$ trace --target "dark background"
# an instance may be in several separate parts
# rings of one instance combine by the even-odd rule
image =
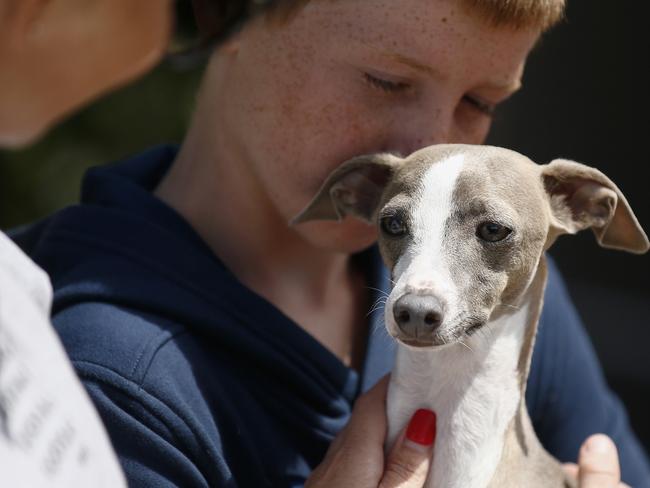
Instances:
[[[648,25],[648,2],[608,2],[588,0],[569,0],[567,20],[546,36],[530,58],[524,80],[524,89],[505,105],[499,113],[488,142],[520,151],[541,164],[559,157],[576,160],[597,167],[615,181],[626,197],[643,227],[650,232],[650,74],[650,41]],[[650,254],[639,256],[599,248],[591,232],[585,232],[574,237],[562,237],[551,250],[568,282],[570,291],[590,334],[610,385],[623,399],[629,411],[633,425],[648,450],[650,445]]]
[[[530,58],[522,90],[498,112],[489,143],[513,148],[544,164],[557,157],[571,158],[599,168],[615,181],[627,197],[642,225],[650,231],[650,196],[649,183],[650,95],[648,17],[648,2],[608,2],[589,0],[569,0],[567,20],[547,35]],[[87,167],[118,159],[156,143],[180,141],[190,115],[202,66],[180,70],[177,64],[166,62],[142,79],[97,101],[50,132],[43,140],[25,150],[0,152],[0,228],[6,229],[36,219],[77,200],[81,176]],[[560,239],[551,251],[564,274],[602,362],[609,384],[624,400],[637,433],[650,451],[650,286],[649,281],[650,255],[640,257],[599,248],[590,232]],[[180,4],[183,31],[191,30],[187,7]]]

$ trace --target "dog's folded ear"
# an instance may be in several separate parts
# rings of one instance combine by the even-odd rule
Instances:
[[[317,194],[304,210],[290,221],[291,225],[314,220],[341,220],[348,215],[356,217],[367,222],[372,223],[374,215],[377,210],[383,190],[395,171],[404,162],[401,158],[388,154],[379,154],[357,157],[345,162],[329,175]]]
[[[601,172],[594,168],[569,160],[557,159],[542,167],[542,175],[544,186],[549,197],[552,224],[551,241],[559,234],[568,233],[572,234],[590,227],[595,234],[600,245],[604,247],[618,249],[640,254],[646,252],[650,247],[648,239],[624,196],[614,183]]]

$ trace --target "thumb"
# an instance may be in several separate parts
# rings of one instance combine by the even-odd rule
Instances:
[[[588,438],[580,449],[579,456],[579,486],[582,488],[613,488],[618,486],[620,479],[620,470],[616,446],[610,438],[602,434],[597,434]]]
[[[390,454],[386,463],[384,473],[378,488],[421,488],[426,480],[432,459],[433,446],[436,434],[436,415],[432,410],[418,409],[412,417],[405,432],[400,436]]]

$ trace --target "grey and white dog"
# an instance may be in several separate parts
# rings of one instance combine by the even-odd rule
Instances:
[[[404,159],[387,154],[357,157],[343,164],[330,175],[315,198],[293,222],[353,216],[379,225],[379,246],[386,265],[391,270],[394,286],[385,305],[386,330],[398,341],[397,361],[391,378],[387,402],[389,426],[387,448],[391,446],[416,409],[425,407],[438,413],[438,431],[431,473],[425,486],[439,488],[519,487],[571,487],[558,462],[545,451],[536,437],[523,399],[546,280],[545,252],[559,235],[591,228],[601,246],[643,254],[650,244],[621,191],[599,170],[571,161],[559,160],[540,166],[518,153],[494,146],[438,145],[422,149]]]

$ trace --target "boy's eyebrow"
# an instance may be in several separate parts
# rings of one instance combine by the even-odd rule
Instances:
[[[446,78],[442,73],[431,66],[424,64],[417,60],[408,56],[396,52],[386,51],[385,55],[395,61],[410,67],[415,70],[422,72],[438,80],[443,80]],[[490,83],[489,88],[509,93],[513,93],[519,90],[522,85],[521,79],[517,78],[505,83]]]

